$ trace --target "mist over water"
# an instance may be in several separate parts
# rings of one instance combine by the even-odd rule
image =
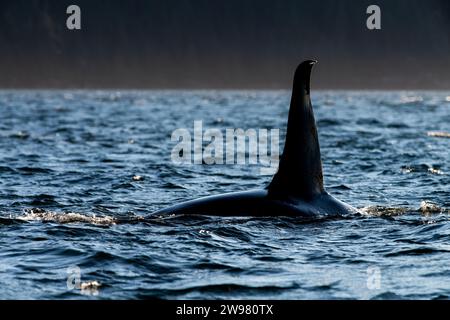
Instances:
[[[331,299],[338,298],[379,299],[402,298],[437,299],[450,297],[450,223],[450,152],[450,92],[393,91],[389,92],[326,91],[314,92],[312,99],[318,127],[327,190],[336,197],[360,209],[363,215],[349,219],[311,220],[278,217],[246,218],[174,216],[154,217],[153,211],[176,202],[213,194],[264,187],[271,177],[259,175],[261,167],[246,165],[173,165],[170,156],[175,143],[169,140],[174,129],[182,128],[192,129],[194,120],[202,120],[205,128],[279,128],[283,139],[287,119],[290,91],[15,91],[0,91],[0,249],[0,299],[96,298],[212,298]],[[67,268],[80,267],[82,289],[67,289]],[[370,285],[370,270],[379,270],[379,287]]]

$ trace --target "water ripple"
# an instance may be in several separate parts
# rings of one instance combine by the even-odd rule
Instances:
[[[314,92],[313,99],[319,130],[326,186],[329,192],[358,208],[362,215],[349,218],[306,219],[282,217],[260,217],[152,216],[152,212],[175,202],[207,195],[264,187],[270,178],[258,175],[258,168],[253,166],[224,165],[216,166],[198,165],[176,166],[169,160],[172,148],[171,133],[180,127],[193,131],[193,120],[203,120],[204,125],[213,128],[278,128],[284,137],[290,91],[0,91],[3,118],[0,122],[0,248],[0,298],[37,299],[183,298],[262,299],[448,299],[449,295],[450,236],[449,147],[449,92]],[[72,290],[67,287],[68,276],[78,267],[81,273],[81,288]],[[369,289],[370,277],[379,274],[381,286]]]

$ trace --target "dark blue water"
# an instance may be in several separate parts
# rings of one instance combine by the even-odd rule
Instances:
[[[148,217],[153,211],[176,202],[212,194],[263,187],[271,177],[260,175],[258,165],[174,165],[170,157],[172,148],[171,133],[178,128],[193,129],[193,120],[202,120],[205,127],[225,128],[280,128],[283,136],[287,115],[290,91],[156,91],[136,92],[80,91],[0,91],[0,299],[49,299],[84,298],[88,299],[183,298],[333,299],[338,298],[376,299],[403,298],[433,299],[450,297],[450,139],[446,136],[450,129],[450,92],[315,92],[313,98],[321,145],[326,187],[336,197],[360,209],[364,215],[348,219],[306,221],[292,218],[235,218],[178,216]]]

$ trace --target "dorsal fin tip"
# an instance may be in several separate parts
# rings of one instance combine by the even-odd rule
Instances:
[[[309,66],[310,67],[314,66],[318,61],[313,59],[310,59],[306,60],[302,62],[297,66],[296,72],[296,74],[298,70],[299,72],[299,69]]]
[[[306,60],[299,64],[296,69],[294,74],[293,87],[293,91],[296,90],[296,86],[300,85],[304,85],[308,95],[310,92],[310,80],[311,72],[313,67],[317,62],[317,60],[311,60],[313,59],[309,60]]]
[[[318,62],[315,60],[306,60],[298,65],[294,75],[293,86],[289,114],[285,145],[280,161],[278,170],[268,187],[269,193],[307,199],[319,194],[324,193],[322,167],[319,144],[315,120],[309,96],[310,92],[310,78],[312,67]]]

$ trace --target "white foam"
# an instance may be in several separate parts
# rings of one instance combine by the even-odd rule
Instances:
[[[40,209],[26,209],[23,216],[18,217],[18,219],[28,221],[44,221],[62,223],[62,224],[69,223],[87,223],[99,225],[112,225],[116,223],[116,218],[109,216],[86,215],[72,212],[62,212],[64,213],[48,211]]]
[[[410,210],[408,208],[394,207],[374,206],[367,206],[369,207],[364,207],[358,210],[364,215],[371,216],[394,216],[401,215],[405,213]]]
[[[433,203],[428,201],[422,201],[419,209],[424,215],[436,213],[442,213],[443,211],[443,209],[436,204]]]
[[[409,208],[405,207],[395,207],[373,206],[369,206],[359,209],[359,212],[364,215],[369,216],[396,216],[404,214],[408,212],[418,212],[424,215],[439,214],[446,213],[446,209],[441,207],[436,204],[429,201],[422,201],[418,209]]]
[[[450,132],[438,131],[430,131],[426,133],[428,134],[427,135],[431,137],[449,138],[450,138]]]

